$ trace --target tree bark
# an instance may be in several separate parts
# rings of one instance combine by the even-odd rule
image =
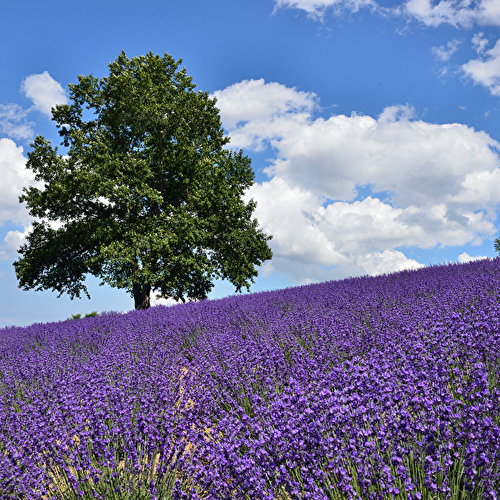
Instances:
[[[133,283],[133,291],[135,306],[135,310],[147,310],[150,306],[150,297],[151,287],[149,284],[145,284],[141,287],[140,285]]]

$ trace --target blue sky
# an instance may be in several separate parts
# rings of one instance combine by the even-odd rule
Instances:
[[[219,0],[168,2],[147,1],[29,2],[20,0],[2,3],[3,26],[0,35],[0,290],[0,327],[62,320],[76,313],[132,310],[134,301],[125,291],[99,285],[99,280],[90,275],[85,280],[91,297],[71,300],[67,294],[57,299],[58,292],[20,290],[12,265],[33,221],[25,206],[17,202],[23,187],[36,186],[33,173],[24,167],[31,142],[38,133],[58,144],[60,140],[50,116],[50,107],[68,100],[68,84],[77,82],[77,75],[107,76],[109,63],[123,50],[131,57],[151,52],[180,58],[199,89],[217,97],[224,129],[231,138],[230,148],[243,150],[251,158],[257,181],[245,196],[257,200],[256,216],[265,232],[272,235],[273,259],[262,266],[252,292],[454,262],[497,256],[492,243],[499,233],[497,211],[500,200],[500,5],[497,0],[482,1],[306,0],[254,0],[250,2]],[[209,298],[219,298],[235,293],[232,285],[218,280]],[[153,304],[171,302],[153,297]]]

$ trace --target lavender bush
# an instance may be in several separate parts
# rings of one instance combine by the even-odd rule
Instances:
[[[500,258],[469,263],[445,265],[375,277],[364,277],[255,294],[120,314],[114,312],[81,319],[0,330],[0,497],[16,499],[285,499],[498,499],[500,488],[500,414],[499,409],[500,347]]]

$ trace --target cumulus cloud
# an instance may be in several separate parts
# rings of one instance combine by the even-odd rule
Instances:
[[[500,144],[484,132],[457,123],[438,125],[416,119],[415,109],[408,105],[388,106],[375,118],[356,114],[314,118],[313,113],[320,106],[316,95],[259,80],[241,82],[216,93],[225,128],[231,138],[231,147],[261,150],[269,144],[274,150],[274,155],[265,171],[270,180],[252,186],[245,196],[257,200],[256,216],[264,231],[274,236],[270,243],[274,254],[272,265],[274,270],[288,273],[300,282],[316,276],[320,279],[336,279],[347,275],[381,273],[421,266],[418,262],[406,258],[399,248],[415,246],[427,248],[481,243],[483,238],[495,235],[496,207],[500,201],[500,160],[495,151],[500,149]],[[363,186],[371,187],[372,195],[358,200],[358,191]],[[284,96],[275,106],[270,104],[275,95]]]
[[[32,230],[34,226],[30,225],[22,231],[14,230],[16,231],[8,231],[3,241],[6,244],[0,245],[0,261],[15,260],[19,257],[17,251],[24,242],[26,238]]]
[[[35,109],[45,114],[50,118],[52,118],[51,109],[58,104],[67,104],[68,100],[61,84],[52,78],[47,71],[40,74],[34,74],[27,77],[21,82],[21,90],[33,103]]]
[[[275,122],[284,118],[288,124],[295,121],[299,123],[311,115],[314,110],[319,109],[317,96],[313,93],[300,91],[275,82],[266,84],[263,78],[258,80],[246,80],[228,87],[222,91],[215,91],[213,97],[217,98],[217,106],[221,111],[221,116],[224,127],[233,131],[231,135],[231,144],[238,143],[240,147],[251,147],[256,150],[262,150],[264,146],[259,138],[265,136],[267,140],[273,138],[272,131]],[[243,131],[240,135],[237,130]],[[260,128],[265,126],[265,130]]]
[[[175,300],[171,298],[167,299],[163,298],[156,292],[151,291],[150,296],[150,305],[153,307],[159,305],[163,305],[170,306],[182,302],[180,301],[175,301]]]
[[[15,140],[29,140],[33,138],[34,134],[34,122],[27,120],[31,111],[40,111],[48,117],[52,118],[51,108],[58,104],[64,104],[69,102],[60,83],[54,80],[46,70],[43,74],[34,74],[27,77],[21,83],[21,92],[33,102],[33,106],[29,109],[25,109],[15,103],[0,104],[0,133]]]
[[[426,267],[415,260],[407,258],[402,252],[393,250],[385,250],[381,253],[361,255],[358,259],[358,263],[364,267],[364,268],[370,276],[393,273],[404,270],[414,270]]]
[[[8,231],[0,247],[0,261],[13,260],[18,257],[17,250],[24,241],[26,237],[32,230],[32,223],[34,219],[30,216],[25,203],[21,204],[18,199],[25,187],[33,186],[39,189],[44,189],[44,183],[40,181],[35,181],[34,175],[31,170],[26,169],[26,159],[23,154],[23,147],[17,146],[15,142],[4,137],[0,142],[0,172],[2,172],[2,181],[0,185],[0,227],[9,221],[15,225],[22,226],[23,230]],[[49,226],[55,229],[61,227],[61,223],[51,221]]]
[[[17,250],[32,229],[33,218],[30,217],[25,204],[20,204],[18,199],[24,187],[34,186],[40,189],[44,188],[44,182],[36,182],[32,171],[26,169],[26,159],[23,154],[23,148],[10,139],[25,140],[33,138],[33,131],[34,123],[27,120],[28,115],[32,110],[37,110],[51,117],[51,108],[57,104],[68,102],[61,85],[50,76],[48,72],[40,74],[33,74],[24,79],[21,84],[21,91],[34,102],[32,108],[24,109],[16,104],[0,104],[0,132],[11,138],[0,138],[0,172],[2,172],[2,181],[0,185],[0,227],[8,221],[16,225],[23,226],[23,231],[9,231],[0,245],[0,261],[17,259]],[[63,224],[51,221],[50,226],[56,229]]]
[[[483,256],[479,256],[473,257],[464,252],[458,256],[458,260],[460,263],[464,263],[486,259],[490,259],[489,257]]]
[[[2,173],[2,181],[0,184],[0,225],[9,220],[18,225],[29,225],[32,219],[28,215],[25,204],[20,204],[18,198],[22,193],[22,188],[31,185],[39,188],[43,187],[43,183],[34,182],[34,174],[30,170],[26,169],[26,159],[23,155],[23,148],[11,140],[5,138],[0,140],[0,170]]]
[[[265,171],[270,176],[279,175],[293,185],[300,185],[332,200],[352,201],[357,195],[357,186],[371,184],[375,192],[389,191],[391,200],[399,206],[451,203],[468,203],[478,209],[484,199],[468,192],[486,189],[495,200],[498,192],[488,184],[497,176],[498,157],[490,148],[500,148],[500,144],[484,132],[476,132],[473,128],[457,123],[440,125],[414,120],[415,110],[410,105],[387,106],[377,118],[353,113],[350,117],[343,115],[333,115],[327,119],[320,117],[314,120],[311,112],[288,113],[284,110],[259,115],[255,121],[245,120],[236,126],[226,126],[223,113],[223,123],[232,139],[231,146],[257,150],[266,142],[277,150],[276,158]],[[223,91],[219,91],[219,105],[232,105],[232,100],[224,101]],[[258,94],[266,101],[267,86],[262,85]],[[242,82],[241,99],[245,99],[244,89],[248,83]],[[256,103],[259,98],[252,96],[249,100]],[[234,92],[237,83],[229,89]],[[274,93],[273,83],[270,92]]]
[[[157,292],[155,292],[151,291],[150,296],[150,303],[151,307],[152,307],[160,305],[170,306],[183,303],[182,300],[176,300],[172,298],[164,298]],[[190,300],[195,302],[198,300]],[[186,302],[191,302],[187,300],[186,300]]]
[[[480,84],[488,88],[491,94],[495,96],[500,96],[500,40],[498,40],[493,48],[485,52],[486,59],[481,58],[472,60],[461,66],[461,68],[466,76],[472,77],[475,85]]]

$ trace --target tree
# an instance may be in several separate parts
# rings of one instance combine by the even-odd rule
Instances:
[[[92,274],[111,286],[126,289],[135,300],[135,309],[147,309],[150,305],[150,292],[159,290],[162,297],[180,300],[206,298],[216,277],[229,280],[238,292],[258,275],[255,266],[273,257],[267,242],[273,237],[265,235],[252,217],[256,204],[252,198],[246,205],[241,198],[254,181],[251,160],[242,153],[223,149],[230,139],[225,137],[215,99],[210,99],[207,92],[195,91],[191,78],[168,53],[161,57],[151,53],[130,59],[123,52],[109,66],[109,76],[98,80],[91,75],[78,77],[79,84],[69,84],[71,104],[58,105],[51,111],[66,151],[65,157],[41,136],[37,136],[28,155],[27,167],[35,172],[35,180],[46,182],[44,191],[33,187],[25,188],[18,201],[26,203],[32,217],[57,221],[64,225],[56,230],[44,221],[34,221],[32,231],[18,251],[22,256],[14,265],[20,288],[42,290],[50,288],[79,298],[81,289],[90,298],[84,283],[86,274]]]
[[[500,237],[499,237],[494,240],[494,247],[495,251],[500,253]]]

